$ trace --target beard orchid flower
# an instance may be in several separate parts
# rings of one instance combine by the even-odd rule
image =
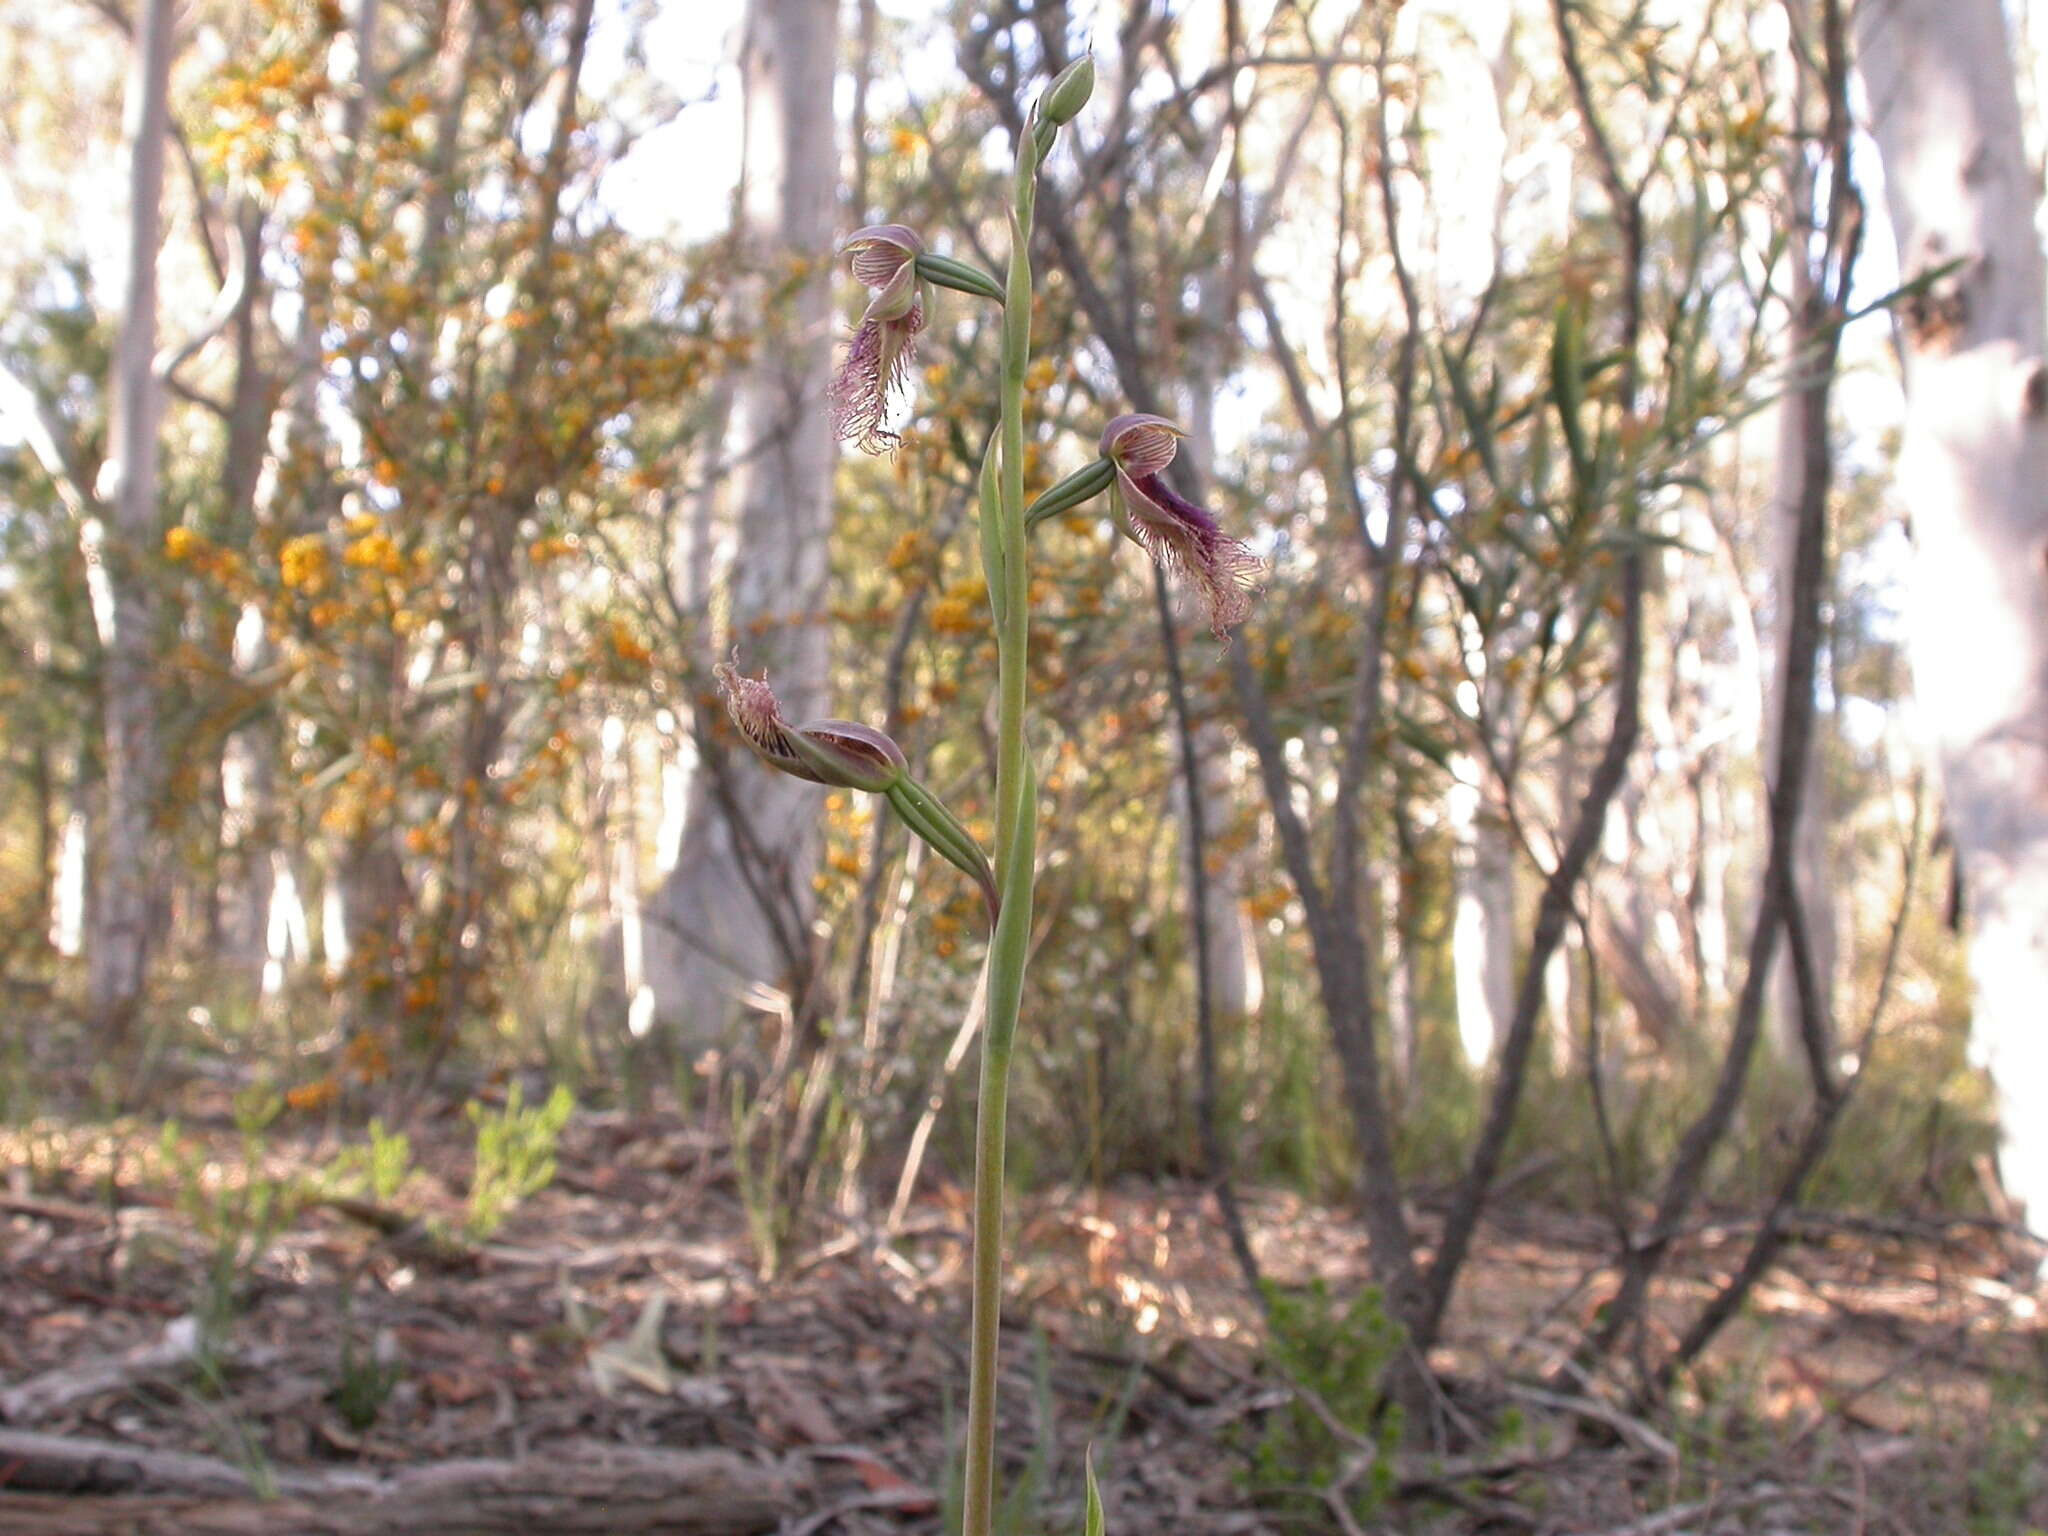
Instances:
[[[914,359],[916,337],[924,326],[929,291],[918,268],[924,242],[905,225],[873,225],[854,232],[840,247],[855,276],[874,293],[829,390],[834,434],[872,453],[891,451],[899,438],[885,426],[890,400],[902,385]]]
[[[828,719],[792,725],[783,718],[778,701],[766,677],[752,678],[740,673],[735,661],[716,664],[713,673],[731,721],[757,757],[779,771],[813,783],[883,795],[909,828],[978,884],[992,913],[999,906],[993,870],[980,845],[938,798],[911,776],[902,750],[888,734],[856,722]]]
[[[755,754],[780,771],[818,784],[883,793],[904,776],[907,765],[900,747],[886,734],[852,721],[823,720],[792,726],[783,719],[778,701],[766,677],[748,678],[729,662],[718,663],[713,672],[731,720]]]
[[[1130,413],[1113,418],[1101,435],[1101,453],[1115,469],[1114,486],[1122,509],[1125,531],[1164,569],[1191,582],[1201,598],[1214,633],[1220,638],[1248,616],[1258,587],[1259,560],[1247,544],[1223,532],[1213,515],[1177,493],[1162,474],[1175,457],[1182,433],[1170,420],[1147,413]]]

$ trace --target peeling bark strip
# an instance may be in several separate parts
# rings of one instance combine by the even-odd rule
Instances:
[[[2004,1183],[2039,1228],[2048,1218],[2048,1119],[2039,1108],[2048,1077],[2048,737],[2048,572],[2041,557],[2048,530],[2048,433],[2043,432],[2044,260],[2033,220],[2037,198],[2024,149],[2010,42],[1999,0],[1866,0],[1855,9],[1854,30],[1905,280],[1957,263],[1908,308],[1904,327],[1907,416],[1897,498],[1913,519],[1916,585],[1912,653],[1919,709],[1939,753],[1949,826],[1967,893],[1975,1049],[1989,1068],[1998,1100]]]
[[[313,1473],[278,1470],[271,1475],[277,1498],[260,1498],[242,1470],[211,1457],[133,1448],[116,1442],[0,1430],[0,1536],[47,1536],[52,1531],[129,1536],[488,1536],[547,1532],[576,1536],[760,1536],[796,1512],[795,1500],[781,1477],[725,1451],[668,1452],[594,1444],[551,1448],[546,1456],[516,1462],[467,1460],[410,1468],[387,1475],[352,1469]]]

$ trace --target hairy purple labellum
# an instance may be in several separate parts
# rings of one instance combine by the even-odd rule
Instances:
[[[1247,544],[1225,533],[1210,512],[1175,492],[1162,473],[1176,455],[1181,431],[1165,418],[1144,412],[1117,416],[1103,431],[1101,449],[1117,468],[1116,483],[1131,535],[1163,569],[1192,583],[1202,600],[1213,631],[1220,638],[1248,616],[1259,585],[1260,561]]]

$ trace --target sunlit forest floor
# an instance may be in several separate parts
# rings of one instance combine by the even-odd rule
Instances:
[[[964,1376],[965,1196],[937,1179],[894,1234],[825,1213],[766,1268],[758,1171],[734,1159],[724,1117],[579,1112],[560,1134],[552,1179],[480,1238],[464,1234],[476,1134],[455,1106],[417,1116],[401,1196],[308,1195],[361,1132],[297,1111],[248,1136],[225,1088],[200,1081],[181,1089],[177,1121],[38,1118],[0,1133],[0,1532],[469,1530],[907,1533],[941,1530]],[[1445,1456],[1397,1455],[1377,1506],[1345,1511],[1252,1471],[1266,1424],[1289,1394],[1259,1363],[1253,1308],[1204,1191],[1172,1185],[1061,1192],[1022,1199],[1011,1275],[1005,1433],[1015,1532],[1079,1532],[1079,1469],[1092,1441],[1114,1532],[1418,1531],[2002,1533],[2048,1521],[2039,1385],[2044,1355],[2031,1299],[2006,1279],[2015,1255],[1979,1223],[1803,1216],[1798,1239],[1671,1410],[1637,1418],[1616,1391],[1540,1389],[1613,1282],[1608,1223],[1504,1199],[1468,1280],[1440,1369]],[[1251,1191],[1246,1202],[1261,1262],[1283,1287],[1322,1278],[1341,1296],[1363,1283],[1364,1235],[1350,1215],[1278,1192]],[[1691,1233],[1674,1284],[1704,1290],[1747,1230],[1737,1220]],[[463,1517],[429,1518],[436,1488]]]

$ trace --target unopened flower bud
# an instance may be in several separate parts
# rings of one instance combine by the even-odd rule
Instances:
[[[1095,67],[1091,55],[1083,55],[1061,72],[1047,89],[1042,99],[1041,110],[1044,120],[1055,126],[1064,125],[1076,117],[1091,97],[1095,81]]]

